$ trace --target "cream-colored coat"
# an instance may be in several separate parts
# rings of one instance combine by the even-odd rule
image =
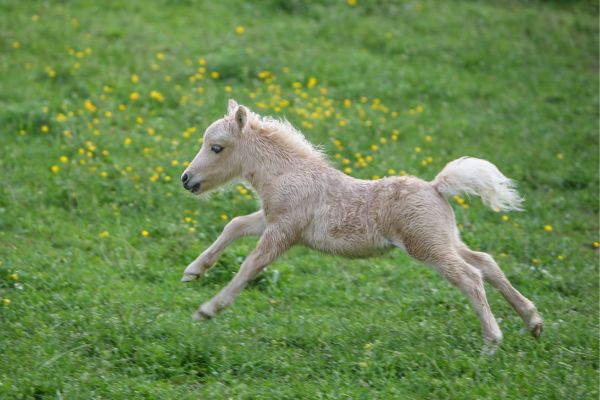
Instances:
[[[215,242],[186,268],[182,281],[191,281],[202,275],[214,264],[227,245],[238,237],[246,235],[261,236],[256,249],[243,263],[237,275],[217,296],[201,306],[194,316],[197,320],[210,318],[229,305],[246,284],[266,266],[293,245],[303,245],[328,253],[349,257],[376,256],[394,248],[401,248],[414,257],[432,266],[469,298],[480,320],[488,352],[501,342],[502,334],[487,302],[482,280],[488,281],[500,291],[517,312],[535,337],[541,334],[542,320],[533,303],[515,290],[490,255],[470,250],[460,239],[452,210],[444,195],[460,193],[479,195],[486,204],[495,209],[519,209],[521,201],[512,184],[493,164],[481,159],[463,158],[449,163],[431,183],[412,177],[389,177],[374,181],[355,179],[333,168],[322,153],[305,140],[288,122],[259,117],[231,99],[226,117],[213,123],[206,131],[201,149],[182,176],[184,187],[196,194],[209,191],[236,177],[242,177],[250,183],[260,198],[263,209],[250,215],[234,218]]]

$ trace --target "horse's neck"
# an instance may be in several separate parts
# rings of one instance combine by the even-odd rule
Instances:
[[[322,160],[311,160],[299,159],[292,162],[288,160],[276,159],[271,158],[267,160],[262,161],[257,160],[249,165],[246,171],[243,172],[243,176],[252,186],[258,194],[262,201],[268,201],[275,191],[277,193],[277,186],[281,185],[298,184],[304,179],[308,180],[313,179],[315,175],[322,175],[337,171]],[[314,171],[322,169],[322,173],[314,174]],[[290,179],[279,179],[285,176]]]

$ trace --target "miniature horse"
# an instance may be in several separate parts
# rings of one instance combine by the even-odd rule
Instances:
[[[470,300],[478,316],[487,346],[493,350],[502,340],[502,333],[490,309],[483,284],[484,279],[498,289],[523,320],[529,331],[537,338],[541,334],[543,322],[534,304],[514,288],[490,255],[469,249],[460,239],[453,211],[444,195],[464,193],[480,196],[485,204],[496,210],[519,210],[522,201],[510,180],[488,161],[466,157],[450,162],[431,183],[409,176],[394,176],[372,181],[356,179],[333,168],[324,155],[287,122],[261,117],[230,99],[227,115],[211,124],[205,132],[201,149],[182,175],[183,187],[195,194],[207,192],[235,178],[242,178],[249,182],[260,198],[262,209],[249,215],[233,218],[215,242],[185,269],[182,281],[191,281],[202,275],[216,263],[221,253],[236,238],[249,235],[260,237],[257,247],[243,262],[237,274],[220,293],[200,307],[193,317],[197,320],[209,319],[231,304],[247,283],[290,247],[297,244],[340,256],[353,257],[375,256],[394,248],[403,249],[414,258],[432,266]]]

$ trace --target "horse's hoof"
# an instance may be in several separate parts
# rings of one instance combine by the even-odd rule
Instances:
[[[541,335],[543,328],[543,324],[542,322],[538,322],[534,324],[534,325],[530,330],[530,331],[532,335],[535,339],[539,339],[539,338]]]
[[[181,282],[190,282],[195,280],[198,279],[199,276],[198,275],[190,274],[184,274],[182,278],[181,277]]]
[[[490,357],[494,356],[499,346],[498,344],[489,342],[486,342],[482,348],[481,351],[481,355],[484,356]]]
[[[530,318],[527,324],[527,327],[532,336],[536,339],[538,339],[541,335],[543,328],[543,321],[540,315],[539,315],[536,310]]]
[[[192,315],[192,319],[195,321],[204,321],[208,320],[212,318],[211,316],[199,310]]]

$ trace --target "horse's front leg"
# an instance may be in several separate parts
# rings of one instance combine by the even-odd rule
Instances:
[[[292,245],[291,235],[286,234],[284,231],[275,226],[268,226],[264,232],[255,250],[248,256],[242,264],[239,271],[224,289],[209,301],[201,305],[197,312],[193,316],[193,320],[201,320],[213,317],[220,311],[231,304],[237,295],[241,292],[248,282],[257,276],[263,268],[275,260],[275,259]]]
[[[192,281],[201,276],[216,263],[218,259],[227,246],[236,239],[242,236],[258,236],[262,234],[265,229],[265,220],[263,210],[248,215],[236,217],[227,224],[221,234],[214,243],[192,262],[185,270],[181,281],[184,282]]]

